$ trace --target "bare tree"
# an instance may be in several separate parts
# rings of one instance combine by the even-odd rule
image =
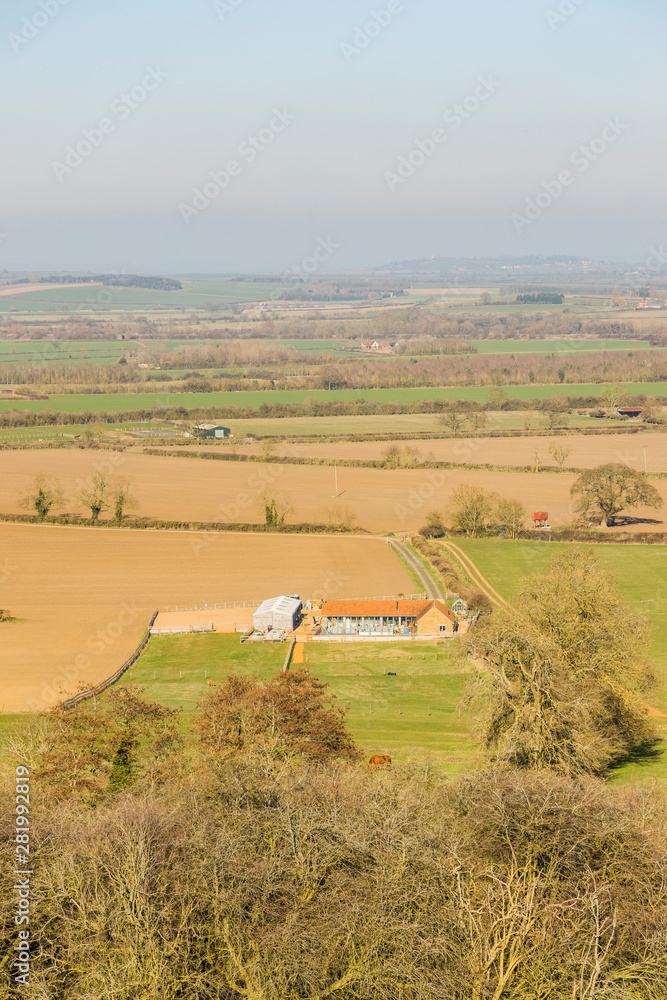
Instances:
[[[651,737],[652,729],[638,696],[653,683],[653,674],[645,656],[650,635],[646,620],[630,611],[612,579],[590,553],[565,552],[553,560],[547,572],[529,577],[520,592],[516,610],[498,612],[466,638],[467,647],[479,669],[472,700],[481,695],[482,729],[486,745],[499,759],[518,767],[547,767],[562,773],[604,774],[613,759]]]
[[[58,479],[44,474],[38,474],[26,488],[19,494],[19,506],[23,509],[34,510],[41,522],[47,517],[52,508],[61,508],[64,504],[64,492]]]
[[[562,468],[572,452],[572,449],[560,443],[552,442],[549,444],[548,451],[549,455],[554,459],[561,469]]]
[[[467,414],[467,419],[470,424],[472,429],[475,433],[487,427],[489,422],[487,413],[483,410],[473,410]]]
[[[289,498],[283,494],[267,489],[261,493],[259,498],[260,506],[265,518],[265,523],[268,528],[275,529],[281,528],[285,523],[287,519],[293,512],[293,506]]]
[[[463,428],[465,421],[465,416],[456,410],[446,410],[438,419],[439,423],[450,430],[456,438]]]
[[[131,482],[125,477],[116,477],[111,481],[110,488],[110,496],[114,509],[114,524],[120,525],[126,512],[134,510],[138,507],[138,501],[131,491]]]
[[[497,496],[479,487],[463,484],[452,493],[449,503],[448,510],[452,526],[468,535],[475,537],[485,531],[491,521],[497,505]]]
[[[112,502],[112,478],[101,471],[95,471],[77,494],[77,499],[91,511],[91,523],[97,523],[101,512],[109,508]]]
[[[496,510],[496,520],[498,525],[506,535],[513,539],[518,537],[525,524],[526,518],[526,511],[522,504],[517,499],[511,499],[499,498]]]

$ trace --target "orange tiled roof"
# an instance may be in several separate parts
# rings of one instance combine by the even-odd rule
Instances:
[[[427,600],[343,600],[339,601],[325,601],[322,606],[321,615],[329,617],[386,616],[417,617],[431,608],[434,602]]]
[[[321,615],[325,617],[358,617],[362,616],[379,617],[413,617],[417,619],[435,607],[442,614],[451,621],[457,621],[456,617],[442,601],[422,600],[400,600],[394,601],[380,600],[343,600],[339,601],[325,601],[322,606]]]
[[[457,621],[457,616],[441,601],[435,601],[435,607],[444,615],[451,621]]]

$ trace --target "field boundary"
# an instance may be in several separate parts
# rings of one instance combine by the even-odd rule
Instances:
[[[351,468],[359,468],[383,471],[396,471],[400,469],[411,471],[432,470],[497,472],[515,474],[581,475],[590,470],[585,467],[549,465],[519,465],[438,461],[417,462],[409,466],[388,466],[383,459],[358,459],[348,458],[332,459],[324,457],[276,456],[217,454],[213,452],[187,451],[148,448],[142,450],[142,454],[154,457],[183,458],[213,461],[234,462],[268,465],[282,465]],[[646,477],[659,480],[667,479],[667,472],[652,472]],[[477,440],[461,438],[450,440]]]
[[[104,681],[92,688],[82,691],[63,702],[61,707],[64,712],[76,707],[83,701],[94,697],[102,693],[118,681],[123,674],[137,661],[149,642],[151,630],[159,614],[159,609],[155,609],[139,645],[134,652],[117,671]]]
[[[441,545],[458,561],[461,567],[471,580],[475,586],[479,587],[489,598],[493,604],[505,610],[514,610],[510,604],[498,593],[486,579],[471,558],[457,545],[453,542],[439,540]]]

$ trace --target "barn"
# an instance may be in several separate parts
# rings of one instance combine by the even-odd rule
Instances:
[[[265,600],[253,614],[253,625],[256,630],[264,632],[280,629],[293,630],[298,626],[301,617],[302,603],[298,595],[283,595],[278,597]]]
[[[195,426],[194,433],[197,437],[210,438],[224,438],[232,436],[230,428],[218,425],[210,424],[202,424]]]

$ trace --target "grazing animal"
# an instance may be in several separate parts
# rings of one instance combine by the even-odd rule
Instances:
[[[385,764],[389,768],[391,765],[391,757],[388,755],[373,755],[368,764],[368,768],[378,768]]]
[[[212,680],[208,679],[210,680],[207,680],[207,685],[214,688],[216,687],[216,683]]]

